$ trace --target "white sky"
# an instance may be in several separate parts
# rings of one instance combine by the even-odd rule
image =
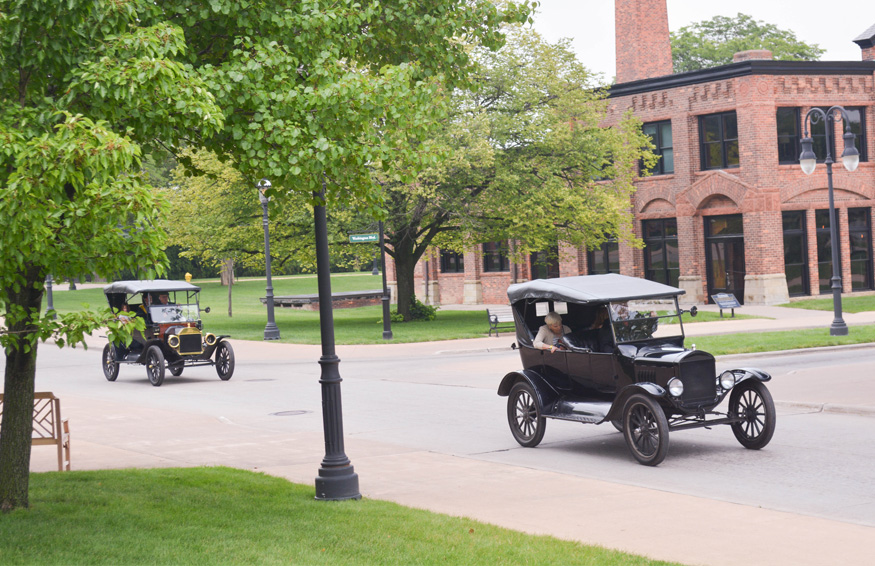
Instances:
[[[667,0],[670,32],[692,23],[709,19],[716,15],[733,17],[740,12],[762,21],[793,31],[799,40],[817,44],[826,50],[820,60],[861,61],[861,50],[852,40],[875,23],[875,0],[840,0],[834,5],[820,0]],[[570,38],[580,61],[592,71],[603,74],[606,81],[610,82],[615,72],[614,2],[610,0],[541,0],[541,5],[536,14],[534,28],[551,42],[561,38]]]

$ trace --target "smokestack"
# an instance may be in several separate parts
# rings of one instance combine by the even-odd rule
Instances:
[[[853,41],[861,47],[862,53],[862,61],[875,61],[875,25],[873,25],[853,40]]]
[[[667,12],[666,0],[615,0],[616,73],[616,82],[621,83],[669,75],[672,74],[672,61]]]

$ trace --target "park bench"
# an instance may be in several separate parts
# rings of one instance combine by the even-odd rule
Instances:
[[[489,337],[494,330],[498,338],[500,330],[515,330],[513,310],[510,306],[500,306],[498,307],[491,307],[486,310],[489,323]]]
[[[57,446],[58,466],[59,471],[71,470],[69,422],[61,418],[60,399],[56,397],[50,392],[34,392],[32,445],[53,445]],[[0,424],[2,421],[4,395],[0,392]]]

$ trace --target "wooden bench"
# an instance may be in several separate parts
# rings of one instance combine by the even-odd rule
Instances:
[[[508,306],[488,308],[486,311],[490,327],[489,330],[489,337],[494,330],[498,338],[500,330],[515,330],[515,325],[513,311],[512,307]]]
[[[59,471],[71,470],[69,422],[61,418],[60,399],[56,397],[50,392],[34,392],[32,445],[57,445],[58,467]],[[0,423],[2,420],[4,395],[0,392]]]

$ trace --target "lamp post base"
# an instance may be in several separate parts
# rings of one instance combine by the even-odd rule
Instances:
[[[358,500],[362,498],[359,489],[358,476],[351,465],[334,468],[328,468],[324,467],[320,468],[318,472],[319,476],[315,481],[316,494],[315,499],[328,501],[351,500]]]
[[[842,320],[834,320],[830,327],[830,336],[844,336],[849,334],[849,330],[847,324]]]
[[[280,339],[280,333],[278,327],[273,323],[268,323],[265,328],[264,333],[264,341],[272,340],[276,340]]]

